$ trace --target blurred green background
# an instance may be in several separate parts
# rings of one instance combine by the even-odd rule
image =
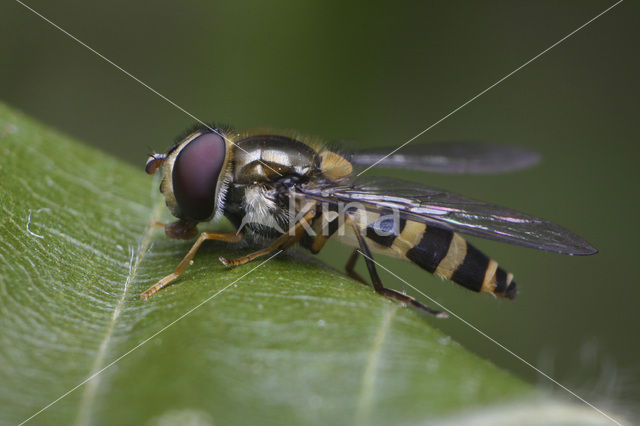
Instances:
[[[227,122],[239,128],[258,126],[292,129],[330,139],[359,140],[359,146],[398,146],[611,5],[613,1],[535,2],[431,2],[427,3],[265,2],[98,2],[30,0],[26,3],[203,121]],[[639,278],[637,274],[638,198],[638,157],[640,4],[627,0],[419,138],[413,144],[444,140],[496,141],[529,147],[543,154],[543,162],[534,169],[508,175],[473,177],[407,173],[402,176],[551,219],[581,235],[601,251],[596,256],[575,258],[484,241],[473,241],[516,275],[521,295],[512,302],[474,294],[425,274],[417,267],[379,257],[386,266],[507,347],[592,402],[629,409],[640,400]],[[15,1],[0,4],[0,99],[50,125],[142,168],[149,150],[163,150],[194,120],[57,30]],[[455,318],[432,322],[471,350],[526,379],[562,393],[547,380]],[[340,269],[350,249],[334,245],[320,257]],[[385,283],[401,289],[403,284],[381,271]]]

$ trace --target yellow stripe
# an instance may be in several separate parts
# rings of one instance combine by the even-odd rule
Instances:
[[[496,272],[498,265],[498,263],[492,259],[491,259],[487,268],[485,274],[481,290],[485,292],[494,293],[496,286]]]
[[[451,279],[452,275],[463,262],[467,253],[467,244],[465,240],[456,233],[454,233],[446,255],[439,264],[434,273],[447,279]]]
[[[391,247],[395,252],[404,257],[408,251],[417,245],[421,241],[423,234],[426,229],[426,225],[425,224],[413,221],[407,221],[404,228],[400,234],[394,241]]]

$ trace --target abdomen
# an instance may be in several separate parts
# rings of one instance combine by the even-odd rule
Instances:
[[[381,216],[377,213],[367,212],[358,212],[359,216],[357,221],[367,243],[372,251],[412,262],[429,272],[452,281],[470,290],[487,292],[512,299],[516,296],[517,290],[512,274],[499,267],[498,263],[476,248],[455,232],[418,222],[407,220],[389,215]],[[347,223],[339,226],[327,227],[332,231],[331,238],[351,246],[358,247],[358,242],[352,227]],[[321,216],[321,214],[314,219],[315,229]],[[314,238],[310,238],[306,245],[311,248]]]

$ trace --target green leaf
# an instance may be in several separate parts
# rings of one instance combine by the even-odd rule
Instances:
[[[530,399],[534,394],[533,388],[465,350],[430,324],[438,321],[376,295],[372,290],[300,254],[283,254],[262,266],[258,261],[229,270],[217,262],[218,255],[234,256],[247,251],[218,243],[206,244],[180,280],[147,301],[140,300],[139,293],[172,270],[189,248],[190,242],[169,241],[162,232],[147,226],[152,219],[169,219],[155,181],[141,171],[64,137],[0,105],[0,266],[0,424],[14,424],[29,419],[29,424],[366,424],[414,423],[484,410],[487,414]]]

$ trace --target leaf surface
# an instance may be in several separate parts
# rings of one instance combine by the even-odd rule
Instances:
[[[259,261],[229,270],[216,261],[219,255],[235,256],[248,251],[217,243],[206,244],[181,280],[146,301],[139,300],[139,293],[172,270],[186,252],[191,242],[172,241],[147,225],[154,219],[169,219],[155,181],[137,169],[64,137],[0,105],[0,424],[15,424],[30,419],[28,424],[360,424],[419,423],[482,407],[501,405],[530,396],[533,388],[468,352],[430,325],[434,320],[376,295],[372,290],[303,255],[282,254],[261,267]]]

